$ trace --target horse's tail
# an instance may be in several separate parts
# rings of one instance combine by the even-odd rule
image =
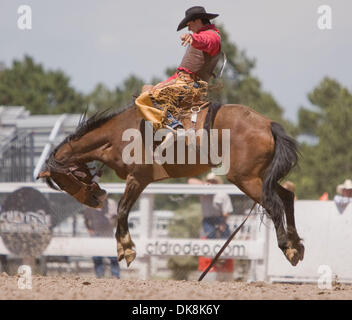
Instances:
[[[274,222],[281,222],[284,214],[284,206],[282,201],[277,192],[277,182],[286,176],[289,172],[298,162],[298,150],[296,141],[287,135],[280,124],[272,122],[271,127],[272,134],[275,142],[275,147],[274,156],[270,165],[267,170],[263,183],[263,197],[262,195],[263,206],[270,211],[270,215]]]

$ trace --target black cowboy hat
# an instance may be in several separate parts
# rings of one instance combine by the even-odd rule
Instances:
[[[205,10],[205,8],[200,6],[194,6],[185,11],[185,17],[178,26],[177,31],[178,31],[186,27],[188,22],[199,18],[202,19],[204,18],[209,20],[214,18],[218,16],[218,14],[207,13]]]

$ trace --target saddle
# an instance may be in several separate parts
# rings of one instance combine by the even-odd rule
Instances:
[[[218,103],[214,103],[208,102],[200,106],[193,107],[189,110],[183,110],[183,112],[180,112],[173,116],[183,125],[185,130],[192,129],[197,130],[202,129],[206,130],[208,137],[213,126],[214,120],[218,111],[221,106],[222,105]],[[145,135],[144,137],[146,122],[143,118],[140,124],[140,130],[142,135],[143,143],[145,140]],[[200,111],[206,109],[207,111],[204,121],[200,121],[198,115]],[[155,142],[153,148],[154,148],[162,142]]]

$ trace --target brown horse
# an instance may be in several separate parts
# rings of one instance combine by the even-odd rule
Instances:
[[[118,223],[116,234],[118,260],[125,258],[128,265],[133,261],[136,255],[128,228],[128,215],[131,208],[141,193],[149,183],[169,178],[197,176],[211,169],[211,164],[200,164],[197,156],[197,164],[166,164],[162,165],[142,163],[125,164],[123,160],[122,153],[124,148],[129,142],[123,141],[122,136],[125,130],[133,128],[141,131],[143,121],[137,114],[135,105],[115,114],[101,113],[80,122],[76,132],[68,137],[52,152],[47,160],[45,170],[40,173],[39,178],[45,178],[49,186],[66,191],[79,201],[91,207],[100,207],[107,195],[97,183],[92,181],[93,177],[86,164],[94,160],[100,161],[114,170],[119,177],[126,180],[126,187],[118,206]],[[279,248],[294,267],[304,257],[304,247],[296,231],[294,215],[294,194],[281,186],[278,181],[287,175],[298,160],[296,142],[284,133],[282,126],[259,114],[246,106],[228,104],[219,107],[211,123],[213,129],[230,129],[230,165],[226,178],[252,199],[263,206],[274,223]],[[202,128],[206,119],[207,107],[198,113],[197,128]],[[190,119],[184,119],[185,127],[191,127]]]

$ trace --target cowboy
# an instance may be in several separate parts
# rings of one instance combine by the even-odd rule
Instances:
[[[185,17],[178,26],[177,31],[181,30],[187,26],[192,33],[186,33],[181,36],[182,46],[189,45],[187,50],[177,70],[173,76],[151,88],[147,84],[142,90],[141,95],[137,98],[135,102],[140,113],[144,119],[153,122],[153,126],[155,130],[167,124],[169,128],[174,129],[183,128],[183,124],[174,117],[173,113],[181,108],[191,108],[195,103],[200,102],[207,96],[208,82],[211,77],[218,61],[221,55],[221,39],[219,30],[214,25],[210,23],[210,20],[218,16],[218,14],[208,13],[202,6],[194,6],[185,11]],[[174,140],[174,131],[167,133],[162,145],[167,145]]]

